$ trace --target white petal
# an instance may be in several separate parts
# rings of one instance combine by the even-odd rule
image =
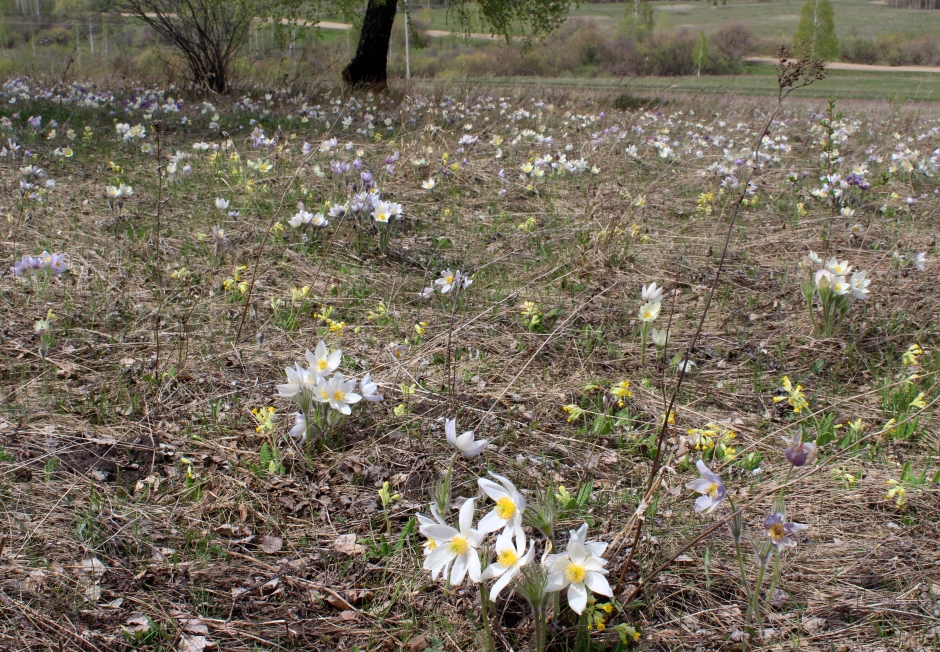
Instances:
[[[459,528],[462,535],[466,536],[468,532],[472,529],[472,524],[475,506],[475,498],[470,498],[464,502],[459,511]]]
[[[490,598],[494,603],[499,594],[512,580],[516,573],[507,573],[502,575],[492,586],[490,590]]]
[[[587,604],[587,591],[584,585],[580,583],[574,583],[569,585],[567,595],[569,607],[579,615],[583,612]]]
[[[424,561],[423,565],[424,569],[434,571],[442,568],[451,561],[454,555],[453,555],[447,546],[437,546]]]
[[[456,435],[456,430],[455,419],[451,419],[446,421],[445,428],[446,438],[449,444],[455,448],[457,448]]]
[[[488,440],[480,440],[472,446],[462,451],[464,456],[468,458],[473,458],[480,454],[487,446]]]
[[[473,431],[468,431],[457,437],[456,442],[456,447],[462,451],[463,451],[473,443]]]
[[[508,496],[509,494],[505,488],[485,478],[479,478],[478,483],[479,487],[483,490],[485,494],[493,500],[497,501],[501,498]]]
[[[508,493],[512,493],[517,491],[516,487],[510,480],[503,476],[490,472],[490,475],[498,480],[505,488]]]
[[[563,572],[553,572],[548,575],[545,592],[554,592],[559,591],[569,585],[569,583]]]
[[[450,526],[432,523],[427,525],[423,525],[418,529],[425,537],[439,541],[446,541],[460,534],[457,530]]]
[[[470,550],[465,556],[467,559],[468,574],[471,581],[478,584],[481,580],[481,564],[479,556],[475,550]]]
[[[451,584],[456,587],[462,584],[467,572],[467,555],[461,555],[455,559],[451,574]]]
[[[477,529],[484,534],[488,534],[498,530],[506,525],[506,520],[499,517],[495,510],[486,514],[480,521]]]
[[[613,596],[612,590],[606,578],[601,573],[590,571],[586,574],[584,583],[592,592],[609,597]]]

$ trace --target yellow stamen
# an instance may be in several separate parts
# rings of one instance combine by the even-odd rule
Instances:
[[[571,583],[582,583],[586,576],[587,571],[584,566],[572,563],[567,566],[565,573],[565,578]]]
[[[465,554],[469,548],[469,545],[465,538],[459,535],[456,535],[452,537],[449,545],[450,551],[457,556],[461,556]]]
[[[776,523],[770,527],[768,532],[771,539],[775,541],[779,541],[786,536],[786,532],[784,527],[782,523]]]
[[[496,501],[495,513],[503,520],[509,520],[514,516],[517,510],[512,498],[508,496],[503,496]]]
[[[506,548],[499,551],[497,557],[497,562],[504,567],[508,568],[515,564],[518,560],[518,556],[512,548]]]

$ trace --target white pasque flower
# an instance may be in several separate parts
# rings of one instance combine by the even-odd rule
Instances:
[[[590,541],[587,540],[587,533],[588,527],[587,523],[583,523],[578,530],[569,530],[569,542],[575,540],[580,541],[591,554],[596,557],[602,557],[608,546],[606,542]],[[549,567],[557,560],[566,556],[567,553],[556,553],[552,554],[547,554],[544,559],[544,564]]]
[[[567,597],[570,608],[580,615],[587,606],[588,591],[610,597],[614,595],[605,575],[607,571],[603,568],[607,562],[599,556],[593,554],[579,538],[573,538],[569,540],[566,553],[554,560],[549,569],[546,592],[559,591],[567,587]]]
[[[663,287],[657,287],[655,281],[649,285],[643,285],[641,292],[641,297],[645,303],[657,303],[662,300],[663,292]]]
[[[363,400],[374,402],[382,401],[384,397],[380,394],[378,394],[378,385],[371,380],[371,373],[366,373],[360,383],[360,390]]]
[[[534,547],[529,545],[527,550],[527,541],[523,531],[514,532],[507,529],[498,536],[494,546],[497,557],[495,561],[484,569],[481,576],[483,580],[498,578],[490,589],[490,600],[495,601],[499,594],[512,580],[524,566],[532,562],[534,558]]]
[[[654,321],[658,316],[661,310],[662,305],[661,302],[648,302],[640,307],[639,315],[640,321],[648,323]]]
[[[831,288],[836,295],[843,296],[847,294],[851,291],[851,287],[845,276],[839,275],[833,280]]]
[[[650,331],[650,335],[653,342],[656,347],[661,348],[665,347],[668,338],[668,334],[667,329],[660,329],[652,328]]]
[[[868,290],[871,280],[867,278],[867,271],[855,271],[849,281],[852,296],[857,299],[863,300],[866,299],[870,291]]]
[[[522,531],[522,520],[526,505],[526,500],[509,479],[491,472],[492,476],[498,480],[500,484],[495,483],[485,478],[478,478],[478,484],[481,490],[496,503],[492,511],[482,518],[478,525],[478,530],[485,535],[503,528],[507,531],[514,530],[520,535]]]
[[[472,527],[475,499],[471,498],[465,501],[459,512],[459,530],[445,524],[427,524],[420,528],[421,533],[435,543],[434,548],[424,561],[423,567],[432,572],[432,577],[443,571],[446,577],[446,568],[452,564],[449,579],[451,585],[459,586],[468,575],[473,583],[481,582],[481,566],[478,549],[483,536]]]
[[[307,421],[303,412],[297,412],[295,415],[295,424],[289,432],[290,437],[298,443],[303,444],[306,439],[307,425]]]
[[[466,431],[458,437],[456,434],[456,419],[448,419],[445,425],[445,432],[448,443],[467,458],[471,458],[476,456],[483,451],[489,441],[485,440],[474,441],[474,431]]]
[[[280,396],[285,397],[294,397],[303,392],[312,393],[315,386],[316,377],[311,374],[309,370],[302,368],[298,363],[293,367],[287,367],[285,370],[288,382],[284,384],[277,385],[277,389]]]
[[[318,402],[329,403],[330,407],[345,415],[351,414],[351,405],[360,401],[363,397],[355,392],[356,380],[352,379],[346,380],[342,373],[337,373],[328,379],[321,376],[317,378],[317,388],[319,395],[314,397]]]
[[[216,198],[215,203],[216,208],[220,210],[227,210],[230,204],[230,201],[223,198]]]
[[[452,289],[459,279],[459,272],[453,273],[450,269],[446,269],[441,272],[441,277],[435,280],[435,285],[439,286],[441,293],[446,294]]]
[[[440,515],[436,505],[432,502],[430,509],[433,519],[418,513],[416,517],[419,524],[419,531],[423,533],[426,526],[441,525],[446,527],[447,524]],[[432,538],[427,538],[423,546],[423,556],[428,557],[438,546],[438,542]],[[437,575],[442,571],[447,575],[451,561],[443,566],[432,570],[432,579],[437,579]]]
[[[436,180],[432,177],[421,183],[422,187],[426,190],[432,190],[436,185]]]
[[[827,269],[821,269],[816,272],[814,280],[817,289],[822,290],[828,290],[832,285],[834,281],[834,275]]]
[[[826,261],[825,268],[836,276],[843,276],[847,274],[852,270],[852,266],[847,261],[840,261],[834,257]]]
[[[341,349],[337,349],[331,352],[327,347],[323,341],[320,341],[312,354],[308,349],[305,354],[307,360],[310,366],[310,371],[319,376],[325,376],[333,372],[338,368],[342,358],[342,353]]]
[[[817,268],[822,264],[822,260],[819,257],[814,251],[810,250],[806,256],[800,261],[800,267],[808,270],[813,268]]]
[[[911,262],[919,271],[925,271],[926,256],[926,252],[920,252],[914,256]]]
[[[391,218],[394,214],[393,211],[393,207],[389,202],[380,201],[376,203],[374,210],[371,214],[375,221],[379,223],[388,223]]]

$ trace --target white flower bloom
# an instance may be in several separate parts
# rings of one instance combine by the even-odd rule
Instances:
[[[567,597],[570,608],[580,615],[587,606],[588,591],[610,597],[614,596],[612,590],[605,576],[606,572],[603,568],[607,561],[592,554],[580,539],[574,538],[569,541],[566,554],[555,559],[549,569],[549,575],[546,588],[547,592],[559,591],[567,587]]]
[[[666,329],[660,329],[652,328],[650,332],[651,338],[653,342],[656,347],[661,348],[665,347],[667,342],[668,334]]]
[[[298,443],[302,444],[306,440],[307,424],[306,418],[302,412],[297,412],[295,415],[295,424],[289,432],[290,437]]]
[[[840,275],[835,278],[832,284],[832,290],[836,295],[843,296],[849,293],[852,289],[844,275]]]
[[[456,436],[456,419],[449,419],[445,425],[445,431],[447,440],[450,445],[466,457],[471,458],[480,454],[484,449],[489,441],[485,440],[474,441],[474,431],[467,431],[458,437]]]
[[[478,550],[482,537],[476,530],[472,529],[475,499],[470,497],[461,507],[459,514],[459,530],[444,524],[429,524],[421,527],[420,532],[436,543],[435,547],[425,560],[423,567],[432,572],[432,578],[443,571],[452,564],[449,579],[451,585],[459,586],[468,575],[472,582],[477,583],[481,582],[481,567]]]
[[[393,207],[389,202],[380,201],[376,203],[374,210],[371,214],[375,221],[379,223],[388,223],[393,215]]]
[[[827,269],[821,269],[816,272],[815,277],[815,284],[818,290],[826,290],[830,288],[834,280],[833,274]]]
[[[577,540],[581,542],[593,557],[602,557],[608,546],[605,542],[587,541],[587,533],[588,527],[587,523],[583,523],[578,530],[569,530],[569,541],[573,540]],[[558,553],[554,554],[549,554],[545,556],[545,565],[549,567],[557,560],[566,556],[567,553]]]
[[[822,261],[819,257],[814,251],[810,250],[806,256],[800,261],[800,267],[804,269],[809,270],[814,268],[818,268],[822,263]]]
[[[216,208],[220,210],[227,210],[230,204],[230,201],[223,198],[216,198],[215,203]]]
[[[843,276],[847,274],[852,270],[852,266],[846,261],[839,261],[834,257],[826,262],[825,267],[826,269],[836,276]]]
[[[422,187],[426,190],[433,190],[436,185],[436,180],[432,177],[421,183]]]
[[[925,271],[926,252],[921,252],[916,255],[911,262],[919,271]]]
[[[849,281],[852,296],[857,299],[863,300],[866,299],[869,293],[868,287],[871,282],[871,280],[867,278],[867,271],[855,271]]]
[[[308,349],[305,355],[309,365],[311,372],[319,376],[325,376],[333,372],[339,367],[343,352],[339,349],[330,352],[324,342],[320,340],[313,354]]]
[[[662,304],[661,302],[649,302],[640,307],[639,316],[640,320],[647,323],[655,320],[658,316],[661,310]]]
[[[371,373],[366,373],[360,383],[360,390],[363,400],[374,402],[383,401],[383,396],[377,393],[378,387],[376,383],[372,382],[371,377]]]
[[[435,285],[439,286],[441,293],[444,294],[448,293],[454,286],[458,278],[459,270],[457,274],[453,273],[448,269],[446,269],[441,272],[441,277],[435,280]]]
[[[304,391],[311,392],[315,384],[315,378],[311,378],[309,371],[297,364],[293,367],[288,367],[285,369],[288,382],[284,384],[277,385],[277,389],[280,396],[287,397],[294,397]]]
[[[345,415],[351,414],[351,405],[360,401],[363,397],[355,392],[356,379],[345,380],[342,373],[338,372],[328,380],[321,375],[317,380],[317,388],[320,395],[320,402],[328,402],[330,407]]]
[[[419,513],[416,515],[419,526],[419,531],[424,533],[424,529],[428,526],[440,525],[447,527],[447,524],[440,515],[435,504],[433,502],[430,507],[433,518],[429,518]],[[423,556],[428,557],[432,552],[438,548],[441,542],[429,537],[424,544]],[[442,571],[445,576],[449,573],[449,569],[452,561],[432,571],[432,579],[437,579],[437,575]]]
[[[498,536],[494,546],[497,557],[495,562],[486,567],[481,576],[483,580],[498,578],[490,590],[490,598],[494,603],[499,594],[512,580],[524,566],[532,562],[534,558],[534,548],[530,544],[527,550],[527,541],[525,535],[521,530],[515,536],[511,530],[505,530]]]
[[[497,484],[485,478],[478,479],[479,488],[496,503],[492,511],[482,518],[478,525],[478,530],[485,535],[503,528],[507,531],[516,531],[518,536],[522,531],[522,518],[525,511],[526,503],[525,499],[510,480],[502,476],[491,473],[501,484]]]
[[[641,292],[641,297],[645,303],[656,303],[661,302],[663,294],[663,287],[657,287],[655,281],[648,286],[644,285]]]

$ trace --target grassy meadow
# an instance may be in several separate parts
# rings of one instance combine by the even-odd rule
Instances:
[[[0,648],[7,650],[553,650],[936,650],[940,644],[940,442],[934,410],[938,396],[940,301],[936,295],[940,121],[928,103],[827,102],[830,88],[853,89],[856,76],[838,74],[793,94],[776,114],[768,97],[749,97],[744,81],[777,86],[766,69],[697,95],[702,79],[679,80],[681,93],[650,101],[625,96],[622,87],[423,85],[374,96],[264,89],[211,98],[153,85],[9,78],[0,89],[0,213],[4,221],[0,286]],[[475,575],[473,556],[517,581],[551,571],[561,589],[531,609],[518,582],[488,602]],[[891,75],[879,98],[916,87],[920,78]],[[659,80],[634,80],[625,88],[656,98]]]

